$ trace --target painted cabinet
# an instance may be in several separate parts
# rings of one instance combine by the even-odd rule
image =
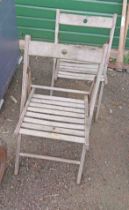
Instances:
[[[17,35],[16,22],[15,3],[15,1],[13,0],[0,0],[0,100],[3,98],[6,91],[8,87],[10,81],[16,69],[16,66],[18,62],[19,55],[19,51]]]

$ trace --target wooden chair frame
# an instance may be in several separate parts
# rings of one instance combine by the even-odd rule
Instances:
[[[110,33],[109,40],[106,41],[109,43],[108,48],[107,56],[107,60],[100,86],[100,90],[98,94],[98,98],[96,106],[97,108],[95,116],[95,120],[99,119],[98,118],[101,103],[103,94],[104,84],[107,83],[107,68],[109,60],[112,43],[114,34],[117,17],[116,13],[111,17],[90,16],[79,15],[74,12],[72,13],[74,14],[69,14],[68,11],[62,10],[57,9],[56,15],[55,34],[55,43],[59,43],[59,30],[61,24],[66,25],[88,27],[97,28],[101,28],[110,29]],[[90,65],[91,67],[87,64],[80,62],[80,64],[76,62],[74,65],[73,70],[69,70],[74,72],[74,76],[69,76],[67,71],[62,73],[62,71],[60,71],[60,60],[58,59],[54,59],[53,62],[53,69],[51,85],[53,87],[55,82],[59,76],[59,78],[69,79],[84,80],[88,80],[93,81],[96,74],[97,70],[93,69],[96,67]],[[77,76],[75,76],[75,68],[77,68],[78,72]],[[79,68],[80,70],[82,75],[81,77],[79,74]],[[69,67],[68,61],[67,60],[68,67],[64,67],[67,68],[71,68],[73,67]],[[81,67],[85,68],[86,69],[82,71]],[[51,96],[53,92],[51,90]],[[85,75],[86,71],[88,73]],[[66,65],[64,62],[64,66]],[[59,73],[61,72],[62,74]]]
[[[16,152],[15,171],[15,175],[19,174],[18,173],[19,167],[19,161],[20,157],[28,157],[32,158],[43,159],[80,165],[79,167],[77,179],[77,183],[80,184],[81,179],[82,175],[85,158],[86,152],[89,148],[89,138],[91,125],[96,101],[101,79],[102,72],[105,65],[107,52],[108,48],[108,45],[105,45],[103,49],[96,51],[92,48],[68,45],[57,44],[38,42],[31,41],[30,36],[27,35],[25,38],[25,48],[24,57],[23,72],[22,87],[21,102],[20,115],[18,123],[15,130],[15,134],[17,135],[17,147]],[[63,59],[80,60],[78,61],[92,62],[94,61],[100,65],[99,70],[96,77],[94,82],[94,86],[93,90],[91,94],[91,99],[89,102],[89,92],[76,90],[66,89],[53,87],[49,87],[36,85],[31,84],[30,74],[29,60],[29,56],[40,56],[49,57]],[[55,136],[53,129],[48,132],[49,130],[46,131],[36,130],[36,127],[43,126],[41,125],[33,124],[32,121],[36,121],[36,119],[31,119],[31,125],[31,129],[22,125],[28,125],[25,120],[25,116],[27,115],[27,111],[31,101],[35,95],[34,95],[37,89],[47,90],[51,90],[61,92],[72,93],[81,95],[85,98],[83,100],[71,99],[63,98],[55,96],[45,95],[40,96],[40,100],[45,97],[49,97],[50,102],[55,99],[57,104],[59,102],[58,106],[63,103],[68,103],[70,99],[70,103],[76,108],[81,106],[83,111],[81,117],[83,114],[83,119],[77,119],[77,121],[83,122],[83,130],[78,132],[84,132],[84,137],[75,136],[75,134],[72,134],[69,128],[69,132],[73,135],[70,136],[58,133],[59,132],[59,128],[54,127],[54,129],[58,129]],[[21,135],[28,135],[38,137],[60,140],[81,144],[82,144],[82,151],[80,161],[74,160],[65,159],[43,155],[38,155],[29,153],[25,153],[20,151],[21,143],[22,140]],[[69,124],[74,131],[76,133],[80,126],[82,127],[82,124]],[[55,119],[60,117],[55,115],[54,119],[55,123],[53,124],[59,124],[55,121],[57,120]],[[75,115],[71,113],[72,107],[70,110],[62,110],[64,111],[70,111],[69,114]],[[53,109],[49,109],[49,113],[54,113]],[[47,114],[47,110],[46,112],[44,107],[42,110]],[[66,120],[66,116],[60,119]],[[42,124],[43,120],[41,117],[40,123]],[[46,116],[44,115],[38,114],[38,116]],[[71,119],[75,121],[75,117]],[[76,128],[72,128],[72,126],[76,126]],[[48,119],[51,116],[47,115]],[[50,123],[47,121],[48,125]],[[87,53],[87,56],[84,55]],[[52,105],[48,105],[49,107]]]

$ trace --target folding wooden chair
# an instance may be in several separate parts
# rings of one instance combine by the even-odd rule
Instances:
[[[103,70],[105,67],[106,58],[107,58],[108,45],[104,45],[103,49],[97,50],[94,48],[79,46],[68,45],[40,42],[30,41],[30,36],[26,36],[25,41],[24,63],[23,68],[22,92],[21,101],[21,108],[19,120],[16,129],[14,133],[18,135],[16,155],[15,170],[15,175],[19,174],[18,173],[19,167],[19,157],[25,157],[36,158],[48,160],[56,161],[79,165],[79,169],[77,179],[77,183],[79,184],[81,180],[84,163],[86,152],[89,147],[89,136],[93,114],[102,74]],[[92,92],[89,96],[89,92],[76,90],[66,89],[54,87],[39,86],[31,84],[30,73],[29,60],[29,56],[40,56],[70,60],[75,60],[92,63],[98,64],[98,72],[96,77],[94,80],[94,87],[92,88]],[[23,152],[20,150],[22,138],[21,137],[22,135],[26,135],[48,139],[52,139],[54,145],[54,139],[56,140],[75,143],[82,144],[82,151],[80,161],[76,160],[62,159],[63,158],[27,153]],[[43,93],[43,94],[37,92],[37,90],[43,91],[46,90],[53,90],[59,92],[63,92],[77,94],[81,95],[84,98],[82,99],[69,98],[56,96],[51,96],[48,94]]]
[[[109,29],[110,31],[110,35],[108,40],[106,41],[109,43],[108,47],[107,58],[106,67],[103,72],[101,81],[100,86],[100,90],[98,94],[97,107],[95,119],[97,120],[98,116],[104,88],[104,84],[107,80],[107,66],[110,54],[113,39],[116,22],[117,16],[116,14],[111,17],[90,16],[87,16],[75,14],[69,14],[68,11],[62,11],[58,9],[56,13],[56,17],[55,36],[55,43],[60,43],[60,37],[59,39],[60,31],[60,26],[63,25],[78,27],[78,26],[83,27],[98,28]],[[53,66],[53,70],[51,86],[53,87],[54,85],[55,80],[59,79],[57,78],[67,79],[89,81],[93,81],[95,77],[98,70],[98,64],[88,63],[77,61],[70,61],[63,59],[54,59]],[[51,94],[52,96],[52,92],[51,90]]]

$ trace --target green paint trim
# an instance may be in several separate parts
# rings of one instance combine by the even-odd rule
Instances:
[[[26,33],[31,34],[33,39],[49,41],[53,41],[54,39],[55,20],[56,8],[71,10],[73,10],[80,14],[89,15],[95,15],[110,16],[115,13],[117,13],[118,17],[113,44],[113,47],[117,48],[118,47],[120,27],[121,20],[122,0],[107,0],[109,1],[100,0],[94,1],[96,0],[16,0],[16,4],[17,22],[19,31],[19,35],[22,39]],[[98,29],[83,28],[81,27],[77,29],[73,27],[67,28],[65,26],[61,26],[61,35],[62,42],[74,43],[87,44],[91,43],[94,45],[101,45],[108,37],[108,30]],[[129,31],[128,33],[128,37],[126,41],[126,47],[129,48]]]

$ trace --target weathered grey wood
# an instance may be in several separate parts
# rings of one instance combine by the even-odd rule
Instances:
[[[40,103],[42,104],[38,103],[30,102],[29,106],[31,107],[35,107],[47,109],[54,110],[62,110],[60,111],[64,110],[62,111],[77,113],[84,114],[84,109],[78,109],[80,108],[75,109],[77,108],[65,107],[60,106],[56,105],[58,106],[54,105],[50,104],[51,105],[47,104],[44,104]]]
[[[102,54],[102,50],[100,49],[96,51],[97,50],[93,47],[84,46],[78,45],[70,45],[58,44],[50,43],[35,41],[31,41],[29,47],[29,55],[34,56],[42,56],[47,57],[65,59],[63,58],[70,60],[76,60],[94,63],[100,63],[101,61]],[[88,56],[85,56],[86,55]]]
[[[84,130],[85,134],[85,141],[86,149],[89,150],[89,144],[90,146],[89,141],[90,128],[89,121],[89,115],[90,107],[87,108],[88,101],[86,96],[84,99],[85,105],[85,109],[84,107],[85,112],[85,116],[83,117],[85,117],[84,121],[85,125],[85,132]]]
[[[92,65],[90,65],[86,63],[80,64],[82,63],[77,64],[79,63],[64,62],[62,62],[64,63],[60,62],[60,66],[63,68],[71,68],[72,69],[73,68],[78,69],[78,68],[83,70],[83,69],[87,70],[85,69],[90,69],[92,72],[92,70],[95,71],[96,71],[96,70],[98,66],[98,64]]]
[[[59,11],[57,8],[56,16],[55,31],[55,43],[58,43],[58,38],[59,24],[57,24],[59,21]],[[51,87],[55,86],[54,85],[55,79],[56,69],[57,59],[55,58],[54,57],[53,62],[52,77],[51,83]],[[50,95],[53,95],[53,90],[50,90]]]
[[[24,117],[24,122],[26,122],[38,124],[50,126],[55,127],[64,128],[73,129],[77,130],[75,129],[79,130],[83,130],[85,129],[84,125],[80,124],[76,124],[72,123],[68,124],[69,123],[56,122],[45,120],[32,118],[30,117]]]
[[[73,60],[61,59],[61,64],[69,64],[73,65],[77,64],[84,65],[95,66],[99,64],[97,64],[91,63],[87,61],[88,62],[84,61]],[[100,48],[96,47],[92,47],[95,48],[93,49],[97,51],[97,50],[102,48],[98,47]],[[85,45],[85,47],[89,47],[91,46]],[[82,44],[82,46],[83,46],[83,45]]]
[[[61,64],[60,67],[60,71],[71,71],[77,73],[75,72],[86,73],[97,74],[97,69],[99,68],[94,68],[87,66],[77,65],[77,64],[72,66],[70,65],[69,65],[65,64],[67,65],[63,64],[65,65]]]
[[[4,99],[1,99],[0,102],[0,111],[2,107],[4,102]]]
[[[74,74],[67,72],[61,72],[61,70],[58,74],[58,76],[59,78],[70,79],[82,80],[86,80],[93,81],[95,77],[95,75],[92,75],[88,74],[90,75],[86,74],[80,74],[72,73]],[[101,81],[104,81],[105,80],[103,76],[101,76]]]
[[[41,103],[39,104],[43,103],[44,104],[54,105],[61,106],[63,110],[63,107],[80,108],[78,109],[83,108],[84,108],[84,104],[79,104],[66,102],[56,101],[53,100],[53,101],[43,99],[39,99],[33,98],[32,97],[31,102]]]
[[[97,96],[101,80],[101,76],[103,72],[104,67],[106,63],[106,59],[108,48],[107,44],[101,52],[101,58],[99,62],[99,67],[97,75],[94,80],[94,87],[92,90],[92,95],[90,105],[88,100],[89,92],[66,89],[60,88],[50,87],[35,85],[31,85],[32,90],[24,107],[15,131],[19,135],[26,135],[48,139],[77,143],[83,145],[83,148],[80,161],[68,160],[59,158],[26,153],[20,152],[21,138],[17,145],[17,153],[15,167],[15,174],[19,173],[18,172],[19,164],[19,158],[20,156],[44,159],[70,163],[75,163],[80,165],[77,179],[77,183],[80,183],[81,178],[83,169],[86,152],[89,148],[89,136],[91,127],[91,123]],[[68,99],[63,97],[51,96],[39,94],[34,93],[35,89],[48,90],[53,90],[59,92],[73,93],[82,95],[85,98],[81,99]],[[53,51],[49,51],[49,56],[53,55]],[[30,46],[32,42],[29,42],[29,51],[31,52]],[[67,46],[67,49],[69,50],[71,46]],[[72,55],[73,52],[69,51]],[[72,48],[73,51],[76,48]],[[41,46],[45,46],[44,44]],[[42,54],[43,52],[39,52]]]
[[[20,153],[20,156],[25,157],[34,158],[39,159],[43,159],[52,161],[61,162],[72,164],[75,164],[80,165],[80,161],[74,160],[65,159],[61,158],[48,156],[40,155],[33,154],[27,153]]]
[[[90,66],[94,65],[92,66],[96,65],[95,66],[99,64],[94,63],[96,64],[92,63],[91,63],[87,61],[88,62],[84,61],[72,60],[63,59],[62,58],[60,62],[66,64],[64,63],[69,64],[74,64],[72,65],[78,64],[82,65],[86,64],[87,65],[92,65]],[[91,47],[95,48],[93,49],[97,51],[98,49],[101,50],[101,48],[99,47],[94,47],[96,46],[92,47],[94,46],[85,45],[85,47],[89,47],[93,48]],[[82,44],[81,46],[83,46]]]
[[[86,79],[84,80],[88,80],[86,81],[91,80],[93,81],[96,74],[97,74],[97,69],[95,73],[95,71],[91,71],[90,73],[90,70],[86,71],[84,70],[86,69],[76,69],[75,67],[75,70],[73,66],[73,68],[65,68],[67,67],[64,68],[60,67],[60,73],[59,71],[58,75],[63,76],[63,75],[66,76],[72,76],[70,75],[77,77],[77,76],[80,77],[84,76]],[[102,74],[102,80],[104,78]]]
[[[81,144],[85,142],[85,138],[83,137],[73,136],[69,135],[65,135],[57,133],[52,132],[50,133],[51,132],[46,132],[28,129],[20,128],[20,129],[19,133],[21,134],[33,136],[38,137],[47,138],[52,139],[65,141],[70,142],[79,143]]]
[[[112,21],[113,23],[112,17],[108,17],[92,16],[87,16],[74,14],[70,14],[61,12],[60,13],[59,23],[65,25],[81,26],[85,27],[104,28],[110,28],[108,29],[112,28]]]
[[[58,74],[58,72],[60,64],[60,59],[57,59],[57,62],[55,68],[54,78],[56,81]]]
[[[70,89],[61,88],[57,87],[59,88],[55,87],[44,86],[38,85],[31,85],[32,88],[34,88],[46,90],[52,90],[60,92],[73,93],[83,95],[87,95],[90,93],[87,91],[76,90]]]
[[[78,75],[82,75],[80,74],[87,76],[91,74],[93,76],[95,76],[97,73],[97,69],[89,69],[83,68],[77,67],[79,68],[75,67],[69,67],[63,66],[65,67],[61,66],[60,67],[60,73],[59,71],[60,74],[65,73],[65,74],[68,73],[72,73],[73,74],[74,73]]]
[[[56,96],[52,96],[37,94],[33,94],[33,98],[43,99],[50,100],[60,101],[64,102],[75,103],[80,104],[84,104],[84,100],[75,99],[69,98],[60,97]]]
[[[91,74],[92,77],[91,78],[93,81],[94,79],[93,75],[94,77],[97,73],[99,68],[99,65],[92,65],[86,64],[82,63],[84,64],[80,64],[74,63],[76,64],[70,64],[70,62],[64,63],[60,62],[60,70],[58,74],[67,73],[76,73],[79,77],[79,75],[84,74],[85,76],[86,77],[87,75],[87,78],[85,78],[85,80],[89,80]]]
[[[19,41],[19,46],[21,50],[24,50],[25,48],[25,40],[21,39]],[[111,57],[116,58],[117,56],[118,50],[116,49],[111,49],[111,55],[110,53]],[[127,53],[127,50],[125,50],[125,53]],[[96,47],[96,49],[98,48],[100,47]],[[94,45],[94,47],[95,47],[95,46]]]
[[[31,98],[34,93],[35,89],[33,88],[31,91],[31,92],[28,98],[25,106],[24,107],[19,119],[18,123],[14,132],[16,134],[18,134],[21,124],[23,120],[25,114],[30,102]]]
[[[114,14],[113,17],[112,22],[112,26],[110,32],[109,45],[107,55],[106,68],[106,70],[105,75],[107,73],[107,69],[109,61],[111,51],[113,39],[116,25],[117,18],[117,14]]]
[[[59,40],[57,39],[59,32],[59,25],[63,24],[68,25],[80,26],[85,27],[89,26],[90,27],[99,27],[104,28],[102,27],[109,28],[110,30],[109,43],[108,47],[107,58],[105,62],[105,68],[103,68],[103,73],[101,77],[101,81],[103,82],[104,81],[106,85],[107,83],[107,68],[109,60],[110,53],[113,39],[115,29],[117,16],[116,14],[112,15],[114,16],[109,18],[99,17],[93,17],[95,16],[90,17],[86,17],[81,15],[75,14],[68,14],[68,12],[64,11],[58,10],[58,19],[56,19],[56,25],[58,28],[58,34],[56,30],[55,37],[56,43],[61,40]],[[85,81],[94,81],[96,75],[98,70],[98,67],[96,66],[96,69],[89,67],[89,65],[81,61],[74,61],[63,59],[57,59],[59,60],[58,64],[59,63],[57,70],[56,68],[57,75],[55,79],[55,80],[59,78],[64,79],[76,80]],[[93,65],[95,66],[96,65],[92,64]],[[99,111],[99,106],[98,109]],[[60,15],[60,19],[59,17]]]
[[[35,112],[40,113],[45,113],[57,116],[68,116],[72,118],[72,117],[75,118],[80,118],[78,119],[82,118],[83,119],[84,118],[84,114],[75,113],[71,112],[62,111],[60,110],[46,109],[42,108],[28,107],[27,111]]]
[[[23,71],[22,86],[21,101],[20,109],[20,113],[21,113],[25,104],[27,95],[28,85],[28,74],[27,70],[28,72],[29,62],[29,45],[30,39],[31,39],[29,35],[28,34],[25,38],[25,50],[24,54],[23,67]]]
[[[77,179],[77,184],[80,184],[83,170],[85,159],[86,153],[86,149],[87,149],[85,144],[83,144],[83,147],[81,156],[79,169]]]
[[[105,65],[104,72],[104,76],[102,79],[103,82],[105,80],[106,84],[107,82],[107,78],[106,76],[110,53],[113,39],[115,28],[117,16],[115,13],[112,17],[107,17],[91,16],[79,15],[74,12],[71,15],[68,11],[62,10],[57,10],[57,14],[58,18],[56,20],[56,27],[57,29],[55,33],[55,43],[59,42],[58,37],[57,39],[60,29],[60,27],[59,27],[61,24],[86,27],[91,27],[108,28],[110,29],[109,44],[109,46],[107,54],[107,59]],[[59,59],[59,67],[58,65],[56,80],[57,78],[72,79],[76,79],[78,78],[74,75],[72,75],[60,74],[65,71],[69,71],[71,63],[77,65],[77,67],[75,67],[71,66],[73,67],[73,72],[76,72],[76,68],[78,72],[82,70],[81,63],[80,61],[69,61],[65,59]],[[85,65],[85,69],[84,72],[88,71],[87,72],[87,73],[96,75],[97,71],[97,67],[96,70],[92,70],[87,67],[87,64],[83,64]],[[89,77],[89,75],[85,75],[84,77],[80,75],[78,75],[79,80],[88,80],[93,81],[94,79],[94,77]],[[76,63],[78,62],[79,64]],[[62,65],[63,62],[63,66]],[[65,66],[65,70],[64,68]]]
[[[54,58],[53,61],[52,75],[51,86],[52,87],[54,87],[55,78],[55,74],[56,68],[57,59]],[[53,95],[53,90],[50,90],[50,95]]]
[[[100,109],[101,101],[102,101],[102,97],[104,89],[104,83],[102,82],[100,86],[100,91],[98,97],[97,109],[95,115],[95,121],[99,120],[98,119]]]
[[[93,117],[93,115],[95,106],[97,98],[100,85],[101,79],[101,77],[105,63],[106,61],[108,49],[108,45],[106,44],[103,49],[103,56],[99,71],[98,72],[95,83],[91,98],[90,105],[90,113],[89,111],[90,119],[90,125]]]
[[[84,131],[75,129],[71,129],[71,128],[69,129],[56,127],[48,126],[37,124],[23,122],[21,126],[23,128],[27,128],[25,129],[29,128],[27,129],[37,130],[51,132],[63,134],[65,134],[77,136],[83,136],[84,138]]]
[[[46,114],[37,113],[35,112],[27,111],[26,114],[27,117],[31,117],[41,119],[51,120],[56,121],[65,122],[79,124],[84,124],[84,119],[75,118],[66,116],[59,116],[55,115],[57,116],[51,115],[46,113]]]
[[[73,71],[75,72],[72,72],[60,71],[58,75],[62,76],[60,75],[64,76],[62,75],[67,76],[72,76],[76,78],[78,78],[78,77],[82,79],[84,78],[85,81],[87,76],[88,77],[90,78],[90,76],[93,80],[95,76],[96,75],[88,74],[83,73],[85,72],[82,73],[78,72],[80,73]]]

